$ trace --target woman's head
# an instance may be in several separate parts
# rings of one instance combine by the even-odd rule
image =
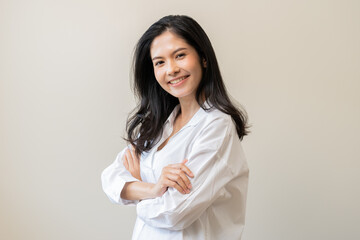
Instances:
[[[136,47],[134,58],[134,75],[135,83],[134,87],[140,98],[145,97],[149,97],[153,93],[161,92],[156,80],[159,80],[156,75],[157,71],[152,58],[157,56],[152,56],[152,48],[155,40],[161,36],[169,33],[181,39],[195,50],[198,56],[200,65],[202,66],[202,72],[199,86],[196,93],[196,98],[200,104],[203,100],[201,96],[204,86],[210,84],[217,85],[211,82],[219,79],[216,75],[220,76],[220,73],[214,51],[207,35],[198,23],[188,16],[175,15],[171,15],[162,18],[150,26],[140,39]],[[220,81],[222,81],[221,76]]]
[[[128,141],[134,145],[137,153],[149,150],[153,147],[162,131],[163,124],[176,105],[179,103],[178,97],[184,97],[187,93],[196,98],[196,100],[203,109],[207,110],[204,104],[205,99],[214,107],[227,114],[231,115],[236,126],[238,134],[240,139],[247,134],[246,118],[246,114],[233,105],[229,98],[224,84],[221,75],[214,50],[208,37],[204,31],[198,23],[190,17],[181,15],[170,15],[162,18],[150,26],[137,43],[134,54],[133,70],[134,72],[134,89],[140,101],[135,113],[129,117],[127,124]],[[177,77],[188,77],[191,86],[186,85],[186,90],[179,92],[175,92]],[[188,51],[184,54],[191,54],[191,59],[187,58],[186,62],[182,61],[179,65],[177,59],[183,59],[178,52],[171,54],[179,47],[184,46]],[[165,70],[156,67],[162,65],[161,61],[168,61],[172,60]],[[169,84],[171,80],[173,85]]]
[[[161,87],[169,94],[179,99],[180,103],[183,100],[187,99],[187,101],[196,101],[196,92],[202,79],[203,68],[205,68],[205,62],[201,63],[199,56],[195,48],[190,45],[182,38],[170,31],[165,31],[154,39],[151,44],[150,53],[153,65],[155,78]]]

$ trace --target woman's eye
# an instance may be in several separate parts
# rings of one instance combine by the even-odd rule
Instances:
[[[160,62],[156,62],[155,65],[156,66],[164,62],[162,61],[158,61]]]
[[[177,54],[177,58],[180,58],[186,55],[183,53],[182,53],[178,55]]]

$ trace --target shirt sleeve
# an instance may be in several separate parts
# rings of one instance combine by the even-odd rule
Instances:
[[[225,193],[225,186],[240,173],[241,164],[237,163],[233,164],[232,162],[239,162],[239,158],[238,151],[242,151],[239,139],[236,132],[235,127],[231,119],[222,119],[216,119],[207,125],[202,131],[199,136],[195,141],[189,155],[187,165],[194,174],[194,178],[189,178],[193,187],[188,194],[181,194],[174,188],[170,188],[160,197],[153,199],[147,199],[142,201],[137,204],[137,215],[147,224],[154,227],[163,228],[171,230],[181,230],[192,224],[217,198]]]
[[[111,202],[118,204],[125,205],[134,205],[138,203],[138,200],[128,200],[120,198],[120,194],[126,182],[130,182],[139,181],[137,178],[133,177],[129,171],[128,172],[123,163],[123,159],[125,151],[128,147],[124,148],[117,156],[114,162],[104,170],[101,175],[102,187],[106,195],[107,195]]]

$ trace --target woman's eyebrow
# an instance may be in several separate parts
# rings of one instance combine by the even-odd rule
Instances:
[[[188,48],[181,47],[183,48],[179,48],[174,51],[173,51],[172,55],[173,55],[177,52],[182,50],[186,50]],[[152,58],[152,60],[153,60],[160,58],[164,58],[160,56],[155,56],[157,57]]]

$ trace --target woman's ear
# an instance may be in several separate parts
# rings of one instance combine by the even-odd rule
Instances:
[[[207,63],[205,59],[203,57],[203,67],[206,68],[207,67]]]

